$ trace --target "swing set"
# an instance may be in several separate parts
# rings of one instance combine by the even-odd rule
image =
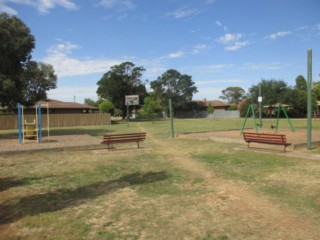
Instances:
[[[257,123],[255,115],[254,106],[253,104],[250,104],[247,111],[245,119],[243,125],[241,129],[240,135],[242,135],[244,129],[249,115],[251,114],[254,121],[254,125],[257,135],[258,133],[258,127],[261,128],[262,128],[263,124],[261,118],[259,123]],[[275,131],[278,131],[279,124],[280,112],[281,111],[283,112],[291,128],[292,132],[296,131],[295,130],[289,118],[285,109],[282,104],[278,104],[277,111],[277,117],[275,126],[273,121],[271,124],[271,129],[275,129]]]

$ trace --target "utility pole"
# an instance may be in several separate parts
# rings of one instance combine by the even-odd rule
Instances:
[[[310,150],[312,149],[312,141],[311,143],[312,136],[311,138],[312,130],[312,49],[309,49],[308,52],[308,73],[307,78],[308,76],[307,83],[308,83],[307,88],[307,149]]]
[[[174,133],[173,118],[172,104],[172,100],[170,98],[169,101],[169,105],[170,121],[170,128],[171,138],[174,138]]]
[[[260,81],[259,88],[259,95],[258,99],[259,107],[259,126],[261,129],[262,125],[262,103],[261,88],[261,83]]]

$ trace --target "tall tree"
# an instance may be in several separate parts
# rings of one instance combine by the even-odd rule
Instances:
[[[320,81],[316,82],[315,81],[313,88],[313,94],[317,100],[320,100]]]
[[[297,76],[295,80],[296,84],[295,85],[295,89],[300,90],[307,91],[307,82],[305,78],[301,75],[300,75],[298,76]]]
[[[145,70],[143,67],[137,67],[131,62],[124,62],[118,65],[112,66],[110,71],[106,72],[103,76],[97,83],[98,86],[97,93],[99,97],[106,99],[112,102],[116,107],[120,109],[124,112],[126,112],[125,99],[125,95],[139,95],[139,98],[142,99],[147,95],[146,89],[141,79],[142,75]]]
[[[21,94],[23,87],[22,74],[26,65],[31,58],[31,52],[35,45],[35,38],[31,35],[30,30],[22,21],[15,16],[11,17],[4,13],[0,15],[0,102],[2,106],[13,107],[22,98]]]
[[[96,101],[90,98],[85,98],[84,100],[84,104],[96,107],[100,106],[99,105]]]
[[[12,17],[4,13],[0,15],[0,105],[9,107],[9,109],[15,107],[18,102],[28,105],[34,104],[37,101],[46,98],[46,91],[56,87],[56,77],[52,66],[41,63],[37,63],[31,60],[31,53],[35,45],[35,40],[29,29],[21,20],[14,16]]]
[[[219,98],[226,100],[231,103],[235,104],[239,104],[244,97],[245,97],[245,93],[246,93],[244,89],[240,87],[235,86],[233,87],[227,87],[226,89],[222,90],[222,94]]]
[[[32,105],[39,100],[48,98],[47,97],[46,91],[56,88],[57,77],[54,72],[52,65],[30,61],[27,65],[27,67],[22,77],[24,86],[20,103],[30,107]]]
[[[261,86],[261,90],[263,99],[262,104],[265,105],[273,105],[277,103],[284,103],[289,93],[289,89],[290,89],[287,85],[283,80],[278,80],[272,79],[270,80],[263,80],[259,83],[261,84],[254,85],[249,89],[249,93],[251,100],[252,98],[253,103],[258,103],[259,89],[259,85]]]
[[[114,104],[110,101],[105,101],[99,104],[99,109],[101,113],[111,113],[114,109],[115,108]]]
[[[297,116],[305,117],[307,112],[307,82],[305,78],[301,75],[299,75],[295,80],[296,84],[295,85],[288,97],[287,103],[290,104],[294,112]],[[312,106],[313,110],[316,110],[316,103],[317,99],[315,87],[313,88],[312,101]]]
[[[192,80],[191,76],[184,74],[179,73],[177,70],[171,69],[160,76],[155,80],[150,82],[150,86],[154,91],[155,96],[161,100],[162,106],[166,107],[168,104],[168,99],[172,99],[172,103],[175,108],[184,108],[192,99],[194,93],[198,92],[197,88]]]
[[[156,118],[158,114],[162,109],[160,105],[160,101],[153,96],[149,96],[144,99],[144,103],[141,109],[141,116],[142,116],[147,119],[152,119],[152,120]]]

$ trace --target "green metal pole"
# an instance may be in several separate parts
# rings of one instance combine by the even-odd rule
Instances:
[[[243,125],[241,129],[240,136],[242,135],[244,128],[246,124],[246,123],[250,110],[252,111],[253,119],[254,117],[254,122],[256,133],[258,133],[257,125],[255,116],[254,112],[254,108],[252,104],[250,104],[247,111],[245,119]]]
[[[281,106],[283,111],[286,117],[291,128],[292,132],[295,132],[295,130],[291,122],[289,117],[288,116],[286,111],[285,108],[283,108],[282,104]]]
[[[247,119],[250,109],[251,104],[250,104],[247,110],[245,118],[243,125],[241,129],[240,136],[242,135],[244,129]]]
[[[169,104],[170,120],[170,128],[171,138],[174,138],[174,131],[173,118],[172,103],[171,99],[169,99]]]
[[[307,100],[307,149],[310,150],[312,149],[311,135],[312,123],[312,82],[312,49],[309,49],[308,52],[308,76]]]

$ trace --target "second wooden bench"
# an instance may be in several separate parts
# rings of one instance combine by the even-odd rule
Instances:
[[[284,151],[286,151],[286,147],[291,145],[293,143],[288,143],[286,139],[286,135],[282,134],[275,134],[261,133],[243,132],[243,135],[244,139],[248,144],[248,149],[251,142],[267,144],[279,145],[283,145],[284,147]]]
[[[136,133],[132,133],[116,134],[105,134],[103,137],[103,142],[102,140],[101,144],[106,144],[108,147],[108,149],[112,149],[114,144],[124,143],[135,142],[137,143],[137,147],[140,148],[139,143],[145,140],[146,138],[146,132],[140,132]]]

